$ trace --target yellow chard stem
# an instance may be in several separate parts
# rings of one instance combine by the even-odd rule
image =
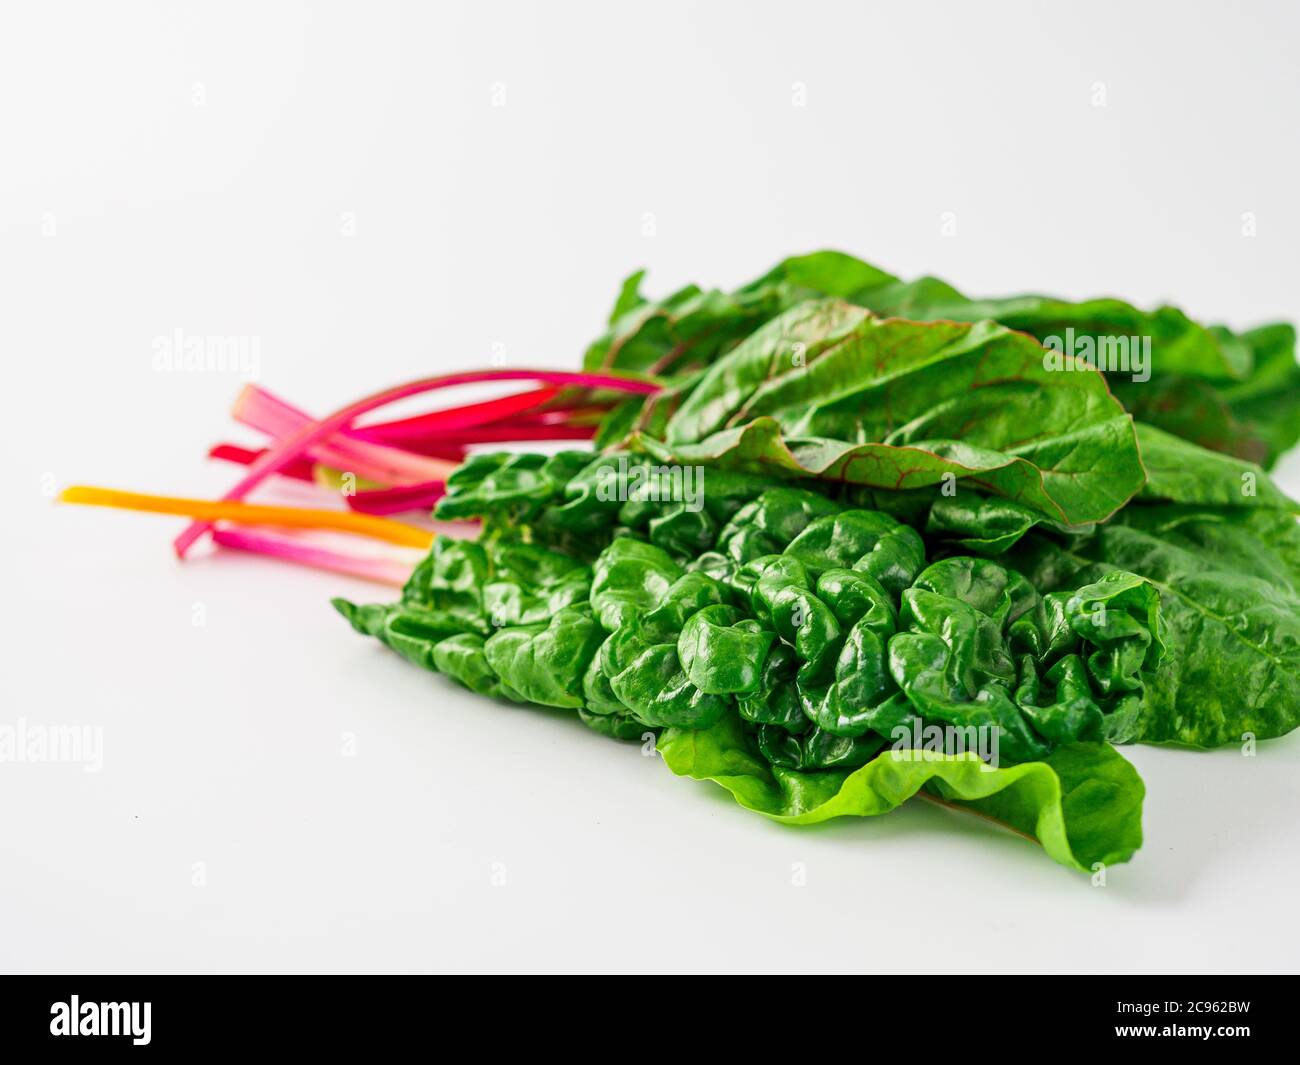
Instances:
[[[432,532],[398,521],[373,515],[323,509],[251,504],[235,501],[214,501],[128,492],[89,486],[73,486],[64,490],[59,497],[61,502],[185,516],[207,522],[223,520],[249,525],[268,525],[293,528],[327,529],[350,533],[398,545],[427,549],[435,536]]]

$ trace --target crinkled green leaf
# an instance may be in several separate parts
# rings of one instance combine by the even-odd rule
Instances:
[[[480,517],[506,512],[519,520],[541,505],[559,497],[568,481],[590,462],[590,453],[577,451],[564,451],[552,455],[502,452],[474,454],[446,479],[447,494],[436,506],[437,517],[446,520]]]
[[[1163,660],[1147,680],[1137,739],[1207,748],[1242,742],[1248,733],[1259,740],[1284,735],[1300,723],[1300,536],[1293,518],[1284,512],[1250,508],[1204,509],[1152,506],[1127,509],[1118,521],[1101,529],[1097,537],[1070,550],[1033,538],[1015,551],[1015,563],[1041,588],[1070,587],[1119,567],[1147,578],[1160,593],[1162,629],[1168,648]]]
[[[593,568],[593,578],[590,597],[592,607],[604,628],[612,632],[659,605],[672,585],[682,574],[682,569],[664,550],[651,544],[625,537],[617,539],[598,558]]]
[[[893,809],[925,788],[943,799],[981,812],[1037,839],[1053,859],[1074,869],[1091,870],[1097,863],[1112,864],[1128,860],[1141,844],[1141,808],[1145,790],[1135,770],[1108,744],[1075,744],[1060,748],[1045,760],[994,770],[973,756],[926,755],[919,752],[886,750],[859,769],[804,773],[772,765],[754,753],[737,718],[730,714],[706,730],[666,730],[657,744],[667,766],[676,774],[715,782],[730,792],[740,805],[787,824],[810,824],[841,816],[873,816]]]
[[[1058,532],[1076,536],[1092,533],[1094,525],[1069,526],[1052,522],[1039,512],[1011,500],[988,497],[972,493],[965,493],[960,496],[937,498],[927,511],[924,530],[928,537],[949,541],[954,545],[981,555],[996,556],[1009,549],[1031,530],[1040,526],[1046,526]]]
[[[1157,593],[1151,584],[1130,573],[1115,571],[1082,588],[1042,597],[1023,576],[988,560],[957,557],[935,563],[904,593],[898,634],[889,641],[889,662],[894,679],[923,720],[997,731],[1001,757],[1017,762],[1041,758],[1052,745],[1078,740],[1133,739],[1135,699],[1141,700],[1145,675],[1156,666],[1164,650]]]
[[[434,663],[434,648],[441,640],[467,633],[482,635],[463,618],[456,615],[402,603],[356,605],[346,600],[337,598],[331,601],[338,611],[362,634],[374,636],[416,665],[432,670],[437,668]]]
[[[583,706],[581,691],[583,676],[605,637],[587,605],[560,608],[547,622],[501,628],[484,643],[485,660],[504,685],[527,701],[547,706],[575,708]]]
[[[679,652],[682,634],[693,616],[711,608],[724,606],[727,595],[722,585],[701,573],[682,574],[661,596],[659,605],[645,613],[628,611],[619,612],[616,630],[602,643],[597,667],[607,682],[594,675],[595,665],[584,679],[584,689],[598,691],[603,704],[606,692],[648,726],[706,727],[735,702],[726,682],[740,683],[740,673],[727,674],[693,658],[699,647],[688,644],[686,661]],[[751,642],[748,651],[756,656],[771,640]],[[752,662],[755,679],[761,671],[761,661]],[[706,681],[709,691],[697,684],[697,679]],[[727,619],[740,620],[734,612],[728,612]]]
[[[484,649],[485,638],[477,634],[462,634],[438,640],[432,647],[432,668],[444,674],[478,694],[487,696],[511,698],[523,701],[522,697],[503,684],[499,676],[489,663]]]
[[[751,619],[746,619],[736,608],[719,604],[702,609],[688,618],[678,639],[678,655],[688,678],[697,688],[708,694],[753,694],[760,689],[762,670],[775,635],[763,629]]]
[[[781,552],[812,523],[820,518],[835,516],[842,510],[841,506],[820,493],[793,487],[783,487],[767,489],[736,512],[719,534],[715,548],[738,563],[744,563],[765,555]]]
[[[574,710],[582,721],[606,736],[636,740],[668,728],[702,736],[729,721],[742,731],[745,750],[773,781],[830,802],[807,819],[832,815],[841,791],[886,770],[879,752],[899,732],[948,725],[974,734],[981,726],[1000,737],[989,756],[1036,766],[1024,779],[1062,783],[1042,766],[1080,740],[1129,739],[1135,728],[1146,674],[1158,656],[1159,625],[1153,589],[1128,573],[1109,572],[1090,584],[1041,597],[1021,575],[989,561],[956,556],[925,567],[925,545],[915,530],[897,518],[817,492],[729,474],[720,480],[723,498],[698,509],[712,524],[647,541],[671,510],[635,493],[592,511],[595,529],[628,522],[589,567],[570,555],[498,535],[473,543],[439,540],[395,605],[336,604],[358,630],[374,635],[406,657],[484,695]],[[1096,852],[1118,854],[1128,846],[1129,824],[1099,806]],[[1016,801],[996,815],[1029,831],[1039,831],[1042,810]],[[527,520],[539,526],[576,499],[567,486],[561,496],[529,508]],[[957,767],[915,778],[937,794],[972,770]],[[971,804],[996,803],[1001,792],[974,787],[960,793]],[[1056,803],[1064,811],[1091,794],[1082,782]]]
[[[813,520],[786,548],[785,555],[799,561],[815,576],[828,569],[844,568],[870,575],[885,589],[896,596],[912,584],[925,562],[924,544],[916,531],[881,512],[857,509],[849,509]]]

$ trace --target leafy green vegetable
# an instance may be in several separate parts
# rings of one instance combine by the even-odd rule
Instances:
[[[1166,742],[1205,748],[1284,735],[1300,723],[1300,529],[1287,513],[1261,509],[1134,506],[1090,540],[1069,551],[1043,540],[1028,541],[1013,552],[1012,560],[1039,588],[1070,587],[1118,568],[1143,574],[1159,592],[1168,653],[1148,681],[1137,736],[1146,742]]]
[[[880,812],[920,789],[974,803],[1006,801],[1002,819],[1044,839],[1054,857],[1071,864],[1092,853],[1069,841],[1072,803],[1051,760],[1061,751],[1133,738],[1148,673],[1163,651],[1157,595],[1148,581],[1117,570],[1069,591],[1041,596],[1023,576],[991,560],[959,556],[927,564],[925,540],[914,528],[890,515],[779,482],[724,476],[707,542],[673,536],[642,538],[660,519],[638,501],[603,500],[582,512],[590,535],[601,522],[610,527],[591,566],[565,553],[513,539],[500,527],[479,543],[439,541],[394,606],[336,605],[358,630],[377,637],[422,667],[441,672],[479,693],[576,711],[584,722],[609,736],[632,737],[667,729],[700,737],[737,734],[747,757],[773,780],[799,781],[801,794],[858,795],[798,813],[809,821],[842,812]],[[552,525],[592,496],[589,464],[561,492],[530,493],[521,532]],[[480,471],[540,466],[486,461],[447,504],[459,516],[497,514],[504,493],[478,491]],[[907,793],[891,793],[882,782],[897,778],[898,751],[917,749],[937,732],[939,750],[953,756],[903,777]],[[1035,766],[984,785],[956,755],[971,750],[998,764]],[[1118,805],[1098,815],[1126,824],[1141,796],[1139,790],[1108,793]],[[1011,787],[1016,800],[992,798]]]
[[[1300,366],[1296,358],[1296,330],[1289,323],[1275,323],[1248,331],[1242,337],[1253,347],[1255,370],[1246,380],[1217,388],[1217,396],[1228,408],[1233,419],[1244,427],[1244,437],[1259,444],[1263,454],[1243,454],[1269,468],[1279,456],[1300,441]]]
[[[1118,570],[1070,593],[1054,593],[1042,599],[1025,578],[991,561],[958,557],[934,564],[904,595],[900,622],[907,631],[890,641],[890,671],[917,711],[926,719],[996,728],[1006,757],[1019,762],[1043,756],[1051,743],[1106,738],[1122,743],[1135,737],[1145,673],[1156,667],[1163,652],[1157,594],[1146,580]]]
[[[1059,748],[1044,761],[993,769],[972,755],[960,757],[931,752],[887,752],[856,770],[834,769],[811,773],[783,768],[755,755],[737,718],[728,716],[706,730],[667,730],[657,745],[668,767],[679,775],[716,782],[730,792],[740,805],[786,824],[807,825],[840,816],[871,816],[885,813],[924,790],[934,796],[983,813],[1037,839],[1055,861],[1081,870],[1127,861],[1141,845],[1141,809],[1145,789],[1134,768],[1106,743],[1078,743]]]
[[[1278,489],[1266,472],[1253,463],[1224,454],[1207,450],[1152,426],[1138,424],[1137,428],[1147,480],[1139,495],[1140,499],[1197,504],[1271,508],[1296,512],[1298,505]]]
[[[754,292],[730,295],[717,290],[707,291],[689,285],[656,304],[649,303],[638,294],[642,274],[638,272],[625,281],[613,311],[609,331],[589,347],[583,362],[587,369],[616,368],[623,371],[661,374],[692,365],[704,364],[734,344],[761,323],[800,300],[800,294],[783,285],[768,286]]]
[[[790,824],[886,812],[916,794],[988,815],[1037,840],[1056,861],[1082,870],[1129,859],[1141,842],[1142,781],[1112,745],[1140,741],[1207,747],[1278,736],[1300,724],[1300,510],[1263,469],[1300,436],[1300,375],[1290,326],[1267,326],[1239,335],[1165,307],[1145,312],[1114,298],[1075,302],[1034,295],[976,302],[934,277],[907,282],[838,252],[790,258],[734,293],[689,286],[656,303],[641,295],[641,273],[623,283],[606,334],[587,351],[586,367],[654,374],[664,388],[609,409],[595,437],[600,453],[474,455],[448,479],[437,517],[483,521],[477,543],[439,541],[393,605],[335,604],[354,628],[482,695],[572,710],[589,728],[618,739],[656,739],[672,772],[721,784],[745,807]],[[1091,354],[1134,358],[1093,368]]]
[[[788,259],[732,293],[688,286],[657,302],[642,295],[640,272],[621,285],[606,331],[586,352],[587,371],[474,370],[418,380],[362,398],[319,421],[259,389],[241,397],[238,416],[281,440],[262,452],[222,444],[211,453],[250,467],[219,503],[73,487],[61,499],[194,516],[175,545],[180,553],[207,531],[218,544],[390,583],[408,569],[399,559],[352,556],[306,540],[211,525],[220,521],[346,531],[429,550],[392,604],[333,603],[355,630],[482,696],[561,709],[606,737],[655,742],[673,773],[718,782],[743,806],[791,825],[884,813],[915,795],[983,814],[1037,840],[1056,861],[1084,871],[1128,859],[1141,843],[1142,782],[1113,746],[1136,741],[1210,747],[1281,736],[1300,722],[1300,508],[1264,472],[1300,435],[1300,375],[1292,326],[1273,324],[1237,334],[1164,306],[1148,312],[1116,299],[1069,301],[1038,295],[974,301],[939,279],[903,280],[842,253],[822,252]],[[254,486],[276,472],[339,488],[347,459],[368,489],[346,498],[352,513],[242,503]],[[455,385],[525,379],[546,388],[362,427],[355,420],[390,403]],[[436,518],[481,523],[473,543],[379,516],[438,503]],[[590,439],[598,451],[466,454],[480,443]]]
[[[1047,527],[1060,534],[1071,536],[1090,535],[1094,530],[1094,525],[1068,526],[1050,521],[1033,509],[1009,500],[993,498],[968,493],[960,497],[939,497],[928,507],[923,529],[930,538],[948,541],[952,544],[979,555],[997,556],[1009,549],[1034,527]]]
[[[1236,380],[1246,377],[1252,369],[1253,355],[1249,344],[1224,329],[1201,326],[1173,307],[1161,307],[1146,313],[1119,299],[1095,299],[1077,302],[1036,295],[1017,296],[1003,299],[971,300],[937,279],[923,278],[917,281],[860,289],[851,298],[879,314],[925,319],[947,319],[973,322],[988,318],[1042,340],[1063,335],[1069,329],[1082,336],[1149,337],[1162,372],[1174,372],[1215,380]]]
[[[705,343],[662,337],[655,348],[657,362],[678,372],[709,367],[760,325],[811,298],[829,296],[855,303],[881,316],[926,321],[977,322],[988,318],[1049,343],[1076,337],[1106,354],[1123,339],[1149,345],[1147,374],[1118,371],[1107,374],[1118,397],[1137,418],[1207,448],[1269,466],[1300,439],[1300,369],[1295,358],[1295,329],[1279,322],[1237,335],[1220,326],[1204,326],[1171,306],[1145,312],[1117,298],[1073,301],[1034,295],[975,301],[941,280],[927,276],[908,283],[847,254],[825,251],[788,259],[732,294],[687,289],[658,304],[638,295],[642,274],[634,275],[637,289],[635,314],[621,301],[622,315],[609,336],[593,346],[586,365],[641,370],[654,363],[638,356],[647,335],[662,321],[697,320],[680,312],[684,301],[701,300],[711,308]],[[640,400],[626,406],[624,430]],[[650,400],[650,410],[675,399]],[[612,433],[600,441],[608,444],[624,434]],[[697,344],[696,358],[681,358]]]
[[[897,280],[891,276],[853,257],[836,252],[822,252],[785,260],[761,278],[731,294],[687,285],[660,302],[649,301],[639,293],[644,271],[637,272],[624,281],[610,317],[609,331],[589,347],[584,359],[585,369],[615,368],[630,372],[679,373],[709,365],[764,322],[815,295],[848,298],[855,292]]]
[[[1180,375],[1160,375],[1149,381],[1131,381],[1109,374],[1108,381],[1113,392],[1140,424],[1146,423],[1204,448],[1260,464],[1270,461],[1268,445],[1255,429],[1240,420],[1212,383],[1197,378]]]
[[[1095,371],[1058,373],[1044,366],[1043,349],[1029,339],[988,322],[974,326],[882,320],[841,301],[808,301],[762,328],[707,370],[663,427],[662,441],[644,433],[633,442],[663,462],[733,465],[743,470],[771,470],[898,491],[960,479],[1031,507],[1055,520],[1078,525],[1107,518],[1140,488],[1144,479],[1132,423]]]
[[[1296,360],[1296,332],[1288,323],[1271,324],[1237,335],[1220,326],[1204,327],[1173,308],[1163,307],[1146,314],[1118,300],[1094,300],[1076,303],[1040,297],[1014,297],[1002,300],[969,301],[954,292],[938,292],[931,278],[913,284],[862,290],[849,297],[878,313],[974,322],[987,317],[1043,340],[1077,334],[1106,344],[1116,338],[1150,339],[1150,378],[1121,371],[1107,373],[1114,393],[1136,417],[1201,446],[1268,466],[1300,439],[1300,367]]]

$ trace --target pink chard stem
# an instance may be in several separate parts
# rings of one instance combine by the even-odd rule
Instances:
[[[349,426],[355,418],[405,398],[458,385],[495,381],[531,381],[539,383],[601,389],[647,395],[658,392],[660,386],[649,380],[596,373],[526,370],[491,370],[456,373],[421,379],[381,391],[342,408],[324,419],[303,426],[278,443],[253,463],[244,477],[221,498],[225,500],[242,500],[264,480],[301,456],[314,446]],[[190,524],[174,541],[174,548],[178,556],[183,558],[193,544],[213,527],[210,522],[197,521]]]
[[[412,454],[399,448],[340,437],[336,437],[310,448],[311,456],[329,466],[353,473],[357,476],[387,484],[416,483],[444,478],[454,467],[446,462]],[[237,420],[278,440],[282,440],[315,421],[311,416],[257,386],[249,385],[241,392],[232,413]]]
[[[262,533],[253,533],[231,528],[219,528],[212,531],[213,540],[222,547],[260,554],[306,566],[345,574],[388,585],[400,587],[405,583],[414,567],[395,559],[352,556],[305,543],[291,538]]]

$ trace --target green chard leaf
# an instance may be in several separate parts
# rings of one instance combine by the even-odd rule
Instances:
[[[1270,508],[1298,512],[1300,506],[1279,489],[1265,471],[1254,463],[1215,451],[1211,451],[1149,425],[1138,423],[1137,428],[1143,463],[1148,478],[1139,495],[1139,499],[1191,504]]]
[[[730,792],[741,806],[787,824],[806,825],[841,816],[872,816],[888,812],[923,790],[933,797],[980,812],[1036,839],[1054,861],[1086,872],[1096,865],[1127,861],[1141,845],[1141,809],[1145,789],[1135,770],[1109,744],[1083,743],[1061,747],[1045,760],[995,770],[976,758],[889,749],[859,768],[802,772],[774,765],[754,753],[738,718],[730,714],[704,730],[669,729],[660,736],[658,747],[667,766],[678,775],[715,782]]]
[[[1275,323],[1248,331],[1241,336],[1254,350],[1255,370],[1250,377],[1240,382],[1217,386],[1216,393],[1227,406],[1233,419],[1243,427],[1242,438],[1250,441],[1254,452],[1242,454],[1269,469],[1283,453],[1300,441],[1300,366],[1296,358],[1296,331],[1289,323]]]
[[[577,709],[584,705],[580,694],[583,676],[604,639],[604,633],[591,614],[590,608],[585,605],[560,608],[548,621],[526,625],[505,627],[494,633],[483,645],[487,664],[507,688],[527,701],[546,706]]]
[[[1143,477],[1132,423],[1096,371],[1054,372],[1044,365],[1044,351],[1030,339],[991,323],[968,325],[881,320],[841,301],[806,302],[758,331],[707,371],[668,421],[662,441],[641,433],[635,443],[661,462],[725,464],[748,471],[810,477],[894,490],[937,484],[951,478],[1022,503],[1055,520],[1075,525],[1107,518],[1140,488]]]
[[[638,271],[624,281],[609,320],[609,331],[590,346],[583,360],[586,370],[613,369],[625,371],[679,374],[707,366],[765,322],[806,299],[822,296],[850,297],[855,292],[897,280],[890,275],[844,253],[827,251],[786,259],[763,276],[731,293],[689,285],[660,301],[649,301],[639,293],[645,271]]]
[[[934,278],[923,278],[917,281],[861,290],[851,298],[881,315],[899,315],[926,320],[939,319],[968,322],[990,319],[1039,339],[1077,337],[1149,338],[1153,365],[1162,373],[1184,374],[1214,380],[1237,380],[1247,377],[1253,366],[1253,355],[1249,345],[1225,329],[1204,327],[1175,308],[1164,306],[1147,313],[1119,299],[1103,298],[1076,302],[1031,294],[1000,299],[971,300]]]
[[[604,364],[641,370],[655,363],[695,371],[709,366],[761,325],[807,299],[830,296],[849,301],[883,317],[972,323],[988,319],[1099,363],[1121,402],[1139,419],[1205,447],[1270,467],[1281,453],[1300,441],[1300,367],[1296,364],[1294,328],[1281,322],[1237,334],[1221,326],[1204,326],[1171,306],[1144,311],[1122,300],[1108,298],[1073,301],[1036,295],[974,300],[933,276],[906,282],[847,254],[824,251],[790,258],[731,295],[690,288],[657,305],[640,299],[640,273],[632,282],[636,300],[629,299],[626,288],[616,308],[623,327],[592,348],[600,355],[589,366]],[[660,397],[627,405],[616,430],[601,438],[602,445],[624,438],[632,410],[641,409],[640,428],[654,437],[695,381],[686,377]],[[663,320],[692,319],[693,307],[683,316],[681,306],[693,300],[714,307],[703,344],[668,333],[656,339],[651,359],[636,354],[644,332],[653,336]],[[697,359],[681,358],[698,344]]]
[[[938,497],[926,512],[923,528],[928,538],[948,542],[949,547],[958,547],[982,556],[999,556],[1012,547],[1034,528],[1046,528],[1067,536],[1089,535],[1094,531],[1095,525],[1070,526],[1051,521],[1038,512],[1014,501],[967,493],[960,497]]]
[[[1174,435],[1201,447],[1263,465],[1269,461],[1269,444],[1257,430],[1240,419],[1213,383],[1198,378],[1180,375],[1161,375],[1144,382],[1129,381],[1108,374],[1108,381],[1115,395],[1134,416],[1137,421]]]
[[[1141,741],[1209,748],[1284,735],[1300,723],[1300,531],[1288,513],[1260,508],[1203,508],[1155,505],[1130,507],[1089,541],[1067,549],[1032,536],[1012,553],[1011,561],[1040,588],[1071,587],[1119,568],[1144,576],[1159,591],[1166,655],[1148,678],[1136,736]]]

